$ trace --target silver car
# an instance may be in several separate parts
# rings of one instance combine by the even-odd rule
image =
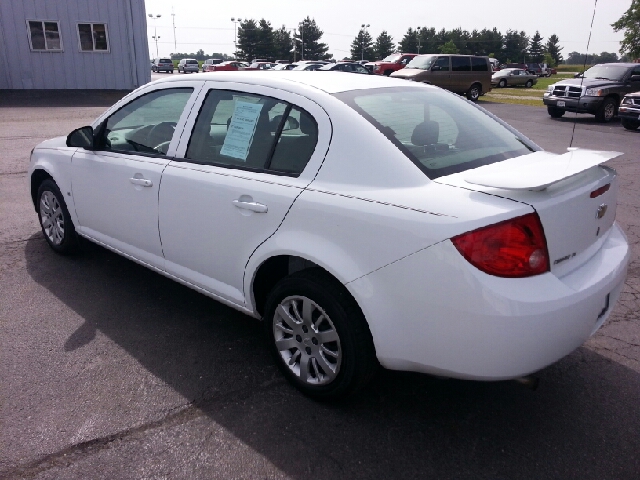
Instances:
[[[179,63],[177,69],[179,73],[185,73],[190,72],[199,73],[199,64],[197,60],[193,59],[182,59]]]
[[[528,72],[522,69],[514,68],[508,68],[493,73],[491,80],[492,86],[502,87],[513,86],[525,86],[526,88],[530,88],[537,83],[537,75],[528,73]]]

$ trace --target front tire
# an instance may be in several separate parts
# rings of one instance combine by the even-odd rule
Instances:
[[[38,190],[37,199],[37,211],[39,220],[45,239],[51,248],[58,253],[63,254],[69,254],[77,251],[78,245],[78,240],[74,225],[71,219],[63,196],[55,182],[51,179],[47,179],[42,182]]]
[[[556,107],[550,106],[548,106],[547,109],[549,115],[553,118],[560,118],[565,114],[565,110]]]
[[[305,394],[319,400],[335,400],[352,394],[365,385],[372,377],[378,365],[372,338],[366,321],[355,301],[344,287],[322,269],[312,268],[295,273],[281,280],[269,294],[263,319],[267,340],[277,365],[289,382]]]
[[[611,97],[607,97],[600,106],[596,115],[596,119],[600,122],[606,123],[611,121],[615,116],[617,112],[617,102]]]
[[[473,101],[477,101],[482,92],[481,91],[481,86],[478,84],[473,84],[467,92],[466,96],[469,100]]]
[[[640,125],[640,121],[635,121],[624,118],[622,120],[621,118],[621,123],[624,128],[628,130],[633,131],[637,130]]]

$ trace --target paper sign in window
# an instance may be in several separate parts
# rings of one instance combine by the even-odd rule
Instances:
[[[233,115],[220,153],[223,155],[241,160],[246,161],[256,128],[262,106],[264,105],[237,101],[235,107]]]

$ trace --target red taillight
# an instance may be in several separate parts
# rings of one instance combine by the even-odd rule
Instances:
[[[452,242],[465,259],[483,272],[500,277],[526,277],[543,273],[549,271],[549,257],[543,228],[536,212],[475,230],[452,238]]]
[[[609,190],[611,184],[607,184],[595,190],[590,193],[590,198],[595,198],[603,194]]]

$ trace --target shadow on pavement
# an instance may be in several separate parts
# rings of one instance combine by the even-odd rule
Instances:
[[[505,478],[599,478],[632,479],[640,473],[640,416],[637,409],[640,401],[640,375],[583,348],[540,373],[541,385],[533,392],[513,382],[483,383],[439,379],[425,375],[382,371],[376,380],[355,398],[335,405],[318,404],[301,395],[282,380],[264,345],[260,323],[100,247],[90,246],[81,255],[66,258],[53,254],[39,234],[32,236],[25,248],[28,274],[86,321],[65,343],[66,352],[90,343],[99,330],[165,383],[196,404],[197,408],[293,478]]]

